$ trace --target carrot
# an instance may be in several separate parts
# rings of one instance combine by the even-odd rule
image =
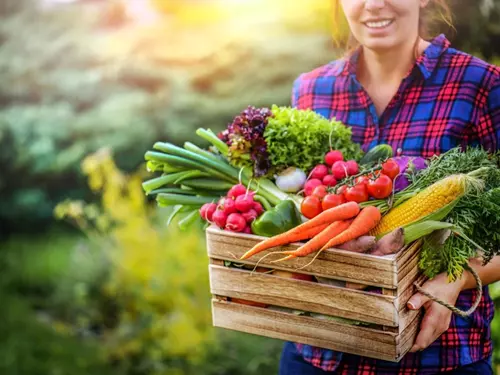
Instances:
[[[296,227],[286,232],[273,237],[268,238],[255,246],[242,256],[240,259],[246,259],[264,250],[274,247],[314,237],[319,232],[306,236],[305,232],[312,228],[324,225],[323,230],[326,226],[336,221],[346,220],[354,217],[359,213],[360,209],[359,205],[354,202],[350,202],[328,209],[324,211],[315,217]]]
[[[336,221],[329,225],[321,232],[315,236],[308,242],[297,249],[293,251],[285,251],[281,254],[289,255],[293,255],[293,257],[304,257],[318,250],[323,246],[330,240],[341,233],[345,231],[351,224],[351,219],[346,221]]]
[[[323,224],[305,230],[298,234],[292,237],[286,232],[273,237],[267,239],[257,244],[251,249],[244,254],[240,259],[247,259],[256,254],[260,252],[276,246],[279,246],[312,238],[325,229],[330,224]]]
[[[323,250],[339,245],[364,235],[374,228],[380,222],[381,218],[381,214],[378,208],[372,206],[368,206],[361,210],[359,214],[353,221],[349,228],[326,243],[321,250]]]

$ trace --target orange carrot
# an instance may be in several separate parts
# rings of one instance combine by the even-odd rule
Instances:
[[[315,236],[308,242],[297,249],[293,251],[285,251],[281,253],[287,255],[292,255],[295,257],[303,257],[308,255],[318,250],[323,246],[330,240],[346,230],[351,224],[352,220],[347,220],[345,221],[336,221],[326,227],[323,231],[319,233]]]
[[[369,206],[363,209],[362,209],[358,216],[354,219],[348,228],[328,241],[320,250],[320,252],[328,248],[345,243],[346,242],[364,235],[376,226],[381,219],[380,211],[375,207]],[[289,255],[283,258],[282,258],[272,262],[275,263],[291,259],[299,256],[296,250],[292,252],[284,252]]]
[[[381,218],[381,214],[378,208],[372,206],[368,206],[361,210],[359,214],[352,222],[349,228],[326,243],[321,250],[323,250],[342,244],[346,242],[357,238],[364,235],[374,228],[380,222]]]
[[[244,254],[240,259],[247,259],[256,254],[260,252],[276,246],[284,245],[312,238],[325,229],[330,224],[323,224],[307,229],[299,233],[292,236],[288,234],[290,232],[286,232],[264,240],[257,244],[251,249]]]

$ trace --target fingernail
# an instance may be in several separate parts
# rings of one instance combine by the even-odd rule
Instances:
[[[414,310],[416,309],[415,305],[411,302],[408,302],[407,304],[408,308]]]

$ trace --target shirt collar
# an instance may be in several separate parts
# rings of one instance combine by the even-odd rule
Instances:
[[[425,50],[421,56],[416,60],[415,65],[412,69],[412,72],[415,67],[418,67],[424,78],[427,79],[431,76],[437,66],[440,56],[450,47],[450,43],[443,33],[432,40],[430,45]],[[344,74],[356,76],[356,70],[357,64],[361,50],[361,48],[357,48],[347,59],[344,68]]]

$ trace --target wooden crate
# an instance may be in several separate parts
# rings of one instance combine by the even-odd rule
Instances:
[[[397,362],[406,354],[414,343],[421,315],[421,311],[409,311],[405,304],[415,291],[413,283],[425,280],[418,269],[418,253],[421,243],[414,243],[396,254],[382,257],[334,249],[321,253],[313,264],[300,270],[298,268],[310,262],[311,257],[295,259],[275,264],[269,262],[278,258],[279,254],[270,256],[258,264],[262,267],[312,275],[335,280],[339,286],[276,276],[269,273],[258,273],[251,270],[225,267],[224,260],[253,266],[267,251],[244,261],[239,260],[240,256],[264,238],[258,236],[227,232],[212,226],[207,229],[207,249],[210,262],[209,268],[213,319],[214,326],[284,340],[292,341],[374,358]],[[271,307],[258,307],[232,302],[230,298],[235,298],[267,304]],[[357,290],[346,286],[345,282],[371,285],[371,291]],[[297,248],[300,244],[292,244],[271,251],[291,250]],[[311,316],[294,314],[291,310],[307,311]],[[326,320],[324,315],[336,318]],[[292,310],[277,309],[272,307],[287,308]]]

